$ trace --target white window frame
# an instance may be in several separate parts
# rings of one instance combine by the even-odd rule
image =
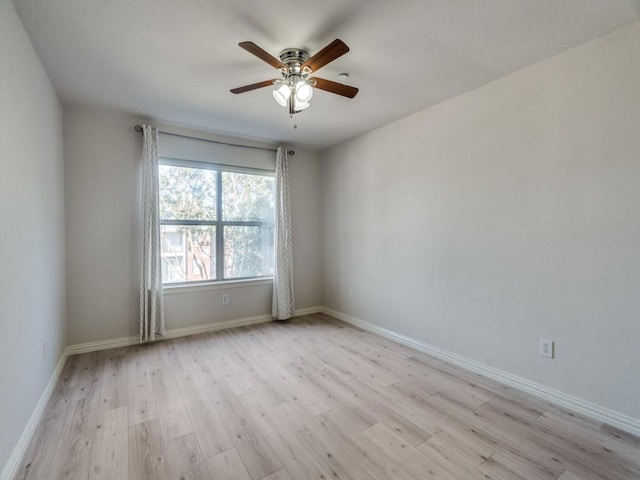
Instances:
[[[163,165],[211,170],[217,172],[216,179],[216,220],[172,220],[159,218],[160,225],[173,225],[196,226],[200,225],[216,227],[216,239],[215,243],[216,261],[216,279],[211,279],[194,281],[163,283],[163,289],[171,289],[175,288],[175,292],[182,291],[190,287],[226,285],[230,286],[234,285],[272,283],[273,275],[229,278],[224,278],[224,226],[244,226],[275,227],[275,217],[272,222],[254,221],[224,221],[222,217],[222,172],[242,173],[256,175],[275,177],[275,171],[269,170],[239,166],[166,157],[159,157],[159,165]]]

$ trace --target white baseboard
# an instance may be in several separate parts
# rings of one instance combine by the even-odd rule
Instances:
[[[0,474],[0,480],[10,480],[15,476],[20,465],[27,448],[31,441],[44,412],[48,402],[64,367],[67,357],[66,349],[62,354],[58,362],[27,423],[14,449]]]
[[[168,330],[163,339],[169,339],[205,333],[227,329],[253,325],[273,321],[271,315],[260,315],[262,316],[257,316],[234,320],[220,322],[196,326]]]
[[[168,330],[164,336],[159,338],[160,340],[169,339],[226,329],[269,322],[273,318],[269,315],[258,316],[194,326]],[[67,351],[69,355],[73,355],[114,348],[118,348],[138,344],[139,342],[139,336],[130,336],[113,339],[90,342],[68,346]]]
[[[581,414],[616,427],[640,437],[640,420],[631,417],[543,385],[496,368],[489,366],[468,358],[428,344],[381,327],[374,324],[326,307],[321,308],[323,313],[413,348],[502,383],[552,402]]]
[[[212,323],[201,325],[167,330],[166,334],[163,338],[168,339],[238,327],[251,325],[269,322],[273,320],[271,315],[267,314],[258,316],[244,318]],[[130,336],[113,339],[90,342],[79,344],[69,345],[66,350],[67,355],[72,355],[139,344],[139,336]],[[314,306],[295,310],[295,317],[299,316],[322,312],[322,307],[318,306]]]
[[[314,314],[318,313],[322,313],[323,309],[323,307],[319,306],[311,306],[313,307],[309,307],[295,310],[295,317],[306,315]]]
[[[122,347],[132,345],[139,343],[139,336],[130,336],[128,337],[123,337],[114,339],[104,340],[71,345],[67,346],[66,350],[68,355],[73,355],[108,349]]]

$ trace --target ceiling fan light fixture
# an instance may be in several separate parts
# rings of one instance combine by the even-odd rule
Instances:
[[[281,51],[278,59],[251,41],[238,43],[240,47],[277,69],[282,77],[238,87],[230,90],[233,94],[243,93],[269,86],[275,86],[272,93],[278,104],[288,109],[290,116],[296,113],[306,109],[310,106],[310,101],[316,88],[327,92],[353,99],[358,92],[357,88],[318,77],[309,78],[309,75],[345,54],[349,51],[349,47],[338,38],[311,57],[305,48],[288,48]]]
[[[304,104],[308,104],[309,100],[313,97],[313,89],[311,85],[305,80],[301,80],[296,83],[295,89],[295,93],[296,101]]]
[[[291,92],[290,87],[285,83],[283,83],[273,91],[273,95],[278,104],[282,106],[282,107],[286,107]]]

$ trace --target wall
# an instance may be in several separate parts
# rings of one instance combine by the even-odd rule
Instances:
[[[115,111],[65,106],[64,117],[66,237],[67,235],[67,274],[68,344],[128,336],[137,334],[139,286],[139,248],[140,198],[139,194],[141,139],[132,129],[138,119]]]
[[[640,419],[639,347],[640,275],[640,50],[640,22],[446,102],[332,148],[322,154],[324,305],[333,309]],[[540,337],[556,340],[556,359],[550,360],[537,356]]]
[[[6,464],[54,370],[65,346],[65,318],[64,285],[65,276],[62,127],[62,109],[56,94],[10,1],[0,0],[0,137],[0,229],[0,386],[0,470]],[[48,343],[43,356],[43,342]]]
[[[128,113],[100,108],[65,106],[64,121],[68,272],[68,344],[73,344],[138,335],[138,322],[140,213],[140,166],[141,138],[132,128],[142,120]],[[296,147],[296,154],[290,161],[293,212],[294,274],[296,285],[296,307],[301,308],[319,305],[321,297],[319,251],[319,228],[316,220],[319,216],[319,198],[317,153]],[[166,323],[168,330],[268,314],[271,308],[271,285],[260,285],[200,290],[165,295]],[[221,305],[222,293],[229,294],[229,305]],[[217,135],[195,132],[203,137],[226,139]],[[185,128],[166,127],[184,133],[195,133]]]

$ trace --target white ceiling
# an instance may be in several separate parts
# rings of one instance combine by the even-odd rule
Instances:
[[[394,121],[636,21],[640,11],[640,0],[324,0],[320,1],[294,0],[13,0],[18,13],[62,101],[68,104],[104,105],[166,121],[191,125],[211,130],[323,148]],[[253,41],[275,56],[285,47],[306,47],[313,53],[338,37],[350,46],[351,51],[319,71],[318,76],[336,81],[340,72],[350,73],[347,83],[361,88],[357,97],[352,100],[317,90],[308,110],[295,116],[296,130],[285,109],[275,103],[269,87],[235,96],[228,89],[277,77],[275,69],[237,46],[240,41]]]

